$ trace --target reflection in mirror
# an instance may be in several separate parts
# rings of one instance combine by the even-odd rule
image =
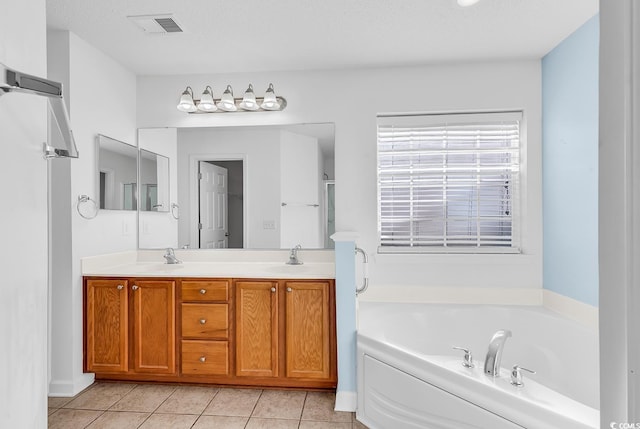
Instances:
[[[97,150],[98,192],[99,208],[109,210],[137,210],[137,150],[135,146],[99,134],[96,139]]]
[[[152,211],[165,212],[169,211],[169,158],[144,149],[140,149],[140,211]]]
[[[153,191],[140,189],[145,201],[141,203],[141,207],[167,202],[179,205],[179,215],[170,212],[163,216],[148,216],[152,213],[140,210],[139,248],[186,247],[193,249],[210,248],[280,249],[292,248],[298,244],[307,249],[334,247],[329,237],[334,230],[334,124],[330,123],[292,125],[172,128],[151,128],[138,130],[139,148],[156,148],[158,152],[167,155],[172,177],[172,200],[160,198],[161,185],[158,180],[158,200],[154,202]],[[142,178],[140,186],[154,183]],[[162,210],[171,209],[163,204]]]
[[[271,126],[197,128],[179,129],[177,137],[178,167],[178,199],[181,209],[178,236],[179,245],[194,248],[240,248],[259,249],[292,248],[298,244],[307,249],[332,247],[333,241],[328,239],[333,221],[333,190],[326,185],[334,179],[334,125],[330,123]]]

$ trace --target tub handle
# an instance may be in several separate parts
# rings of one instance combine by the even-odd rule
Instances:
[[[469,349],[455,346],[456,347],[452,347],[453,349],[462,351],[465,353],[463,359],[462,366],[466,367],[467,368],[472,368],[475,366],[473,362],[472,352]]]
[[[355,246],[355,251],[356,255],[361,254],[363,258],[363,281],[362,286],[356,289],[356,295],[365,292],[368,287],[368,256],[366,252],[361,248]]]
[[[524,386],[523,379],[521,371],[526,371],[532,374],[534,374],[537,372],[532,370],[522,367],[518,365],[514,365],[512,369],[511,376],[511,384],[517,387],[521,387]]]

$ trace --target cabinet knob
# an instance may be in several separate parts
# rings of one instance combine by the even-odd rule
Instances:
[[[292,292],[292,289],[289,287],[287,287],[286,291],[287,289],[287,292]]]
[[[271,287],[271,292],[276,292],[276,288],[275,287]]]
[[[200,289],[199,293],[202,295],[206,294],[207,290],[205,289]]]
[[[133,285],[132,287],[132,291],[133,289],[134,291],[139,289],[139,286],[135,285]]]
[[[205,363],[206,362],[206,358],[205,356],[201,356],[199,359],[199,360],[201,363]]]
[[[206,319],[201,319],[199,320],[200,324],[204,325],[206,323]]]
[[[121,285],[117,285],[117,289],[120,290],[121,290],[125,287],[124,286],[120,284]]]

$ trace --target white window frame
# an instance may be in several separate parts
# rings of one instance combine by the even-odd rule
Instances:
[[[504,254],[521,254],[521,236],[522,220],[520,204],[522,195],[522,168],[521,163],[524,148],[523,125],[523,111],[500,111],[499,112],[443,113],[430,113],[411,115],[379,115],[377,119],[377,166],[378,253],[458,253],[471,254],[475,253]],[[447,245],[446,232],[442,244],[434,245],[415,245],[411,244],[397,245],[386,243],[382,235],[383,230],[382,199],[382,183],[381,160],[380,135],[381,126],[384,130],[391,126],[403,128],[414,127],[435,127],[504,122],[515,122],[519,123],[519,134],[518,147],[513,149],[514,159],[510,164],[514,175],[509,188],[510,198],[511,240],[510,245],[490,245],[486,244],[466,245]],[[448,203],[444,202],[442,207],[446,210]],[[413,232],[408,232],[409,236],[413,238]],[[409,217],[410,223],[415,221]]]

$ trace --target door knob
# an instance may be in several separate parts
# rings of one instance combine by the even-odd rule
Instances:
[[[276,288],[275,287],[271,287],[271,292],[276,292]]]
[[[199,320],[200,324],[204,325],[206,323],[206,319],[201,319]]]
[[[289,287],[287,287],[286,291],[287,289],[287,292],[292,292],[292,289]]]
[[[206,362],[206,358],[205,356],[201,356],[199,359],[199,360],[201,363],[205,363]]]
[[[135,285],[133,285],[132,287],[132,291],[133,289],[134,291],[139,289],[139,286]]]
[[[120,290],[121,290],[125,287],[122,285],[117,285],[117,289]]]

